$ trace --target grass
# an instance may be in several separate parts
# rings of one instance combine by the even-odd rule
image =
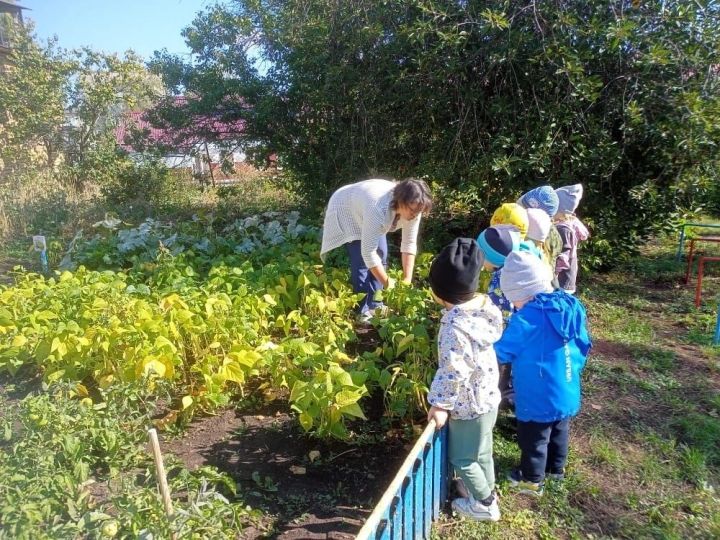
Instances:
[[[719,538],[720,534],[720,372],[719,348],[711,345],[717,309],[708,294],[700,311],[694,307],[694,287],[683,285],[684,263],[675,263],[676,239],[666,238],[652,243],[630,264],[604,275],[583,275],[581,297],[588,310],[594,347],[583,376],[583,411],[573,422],[567,479],[563,483],[549,482],[543,497],[534,498],[513,493],[503,478],[520,458],[512,429],[502,417],[495,432],[495,460],[501,494],[502,521],[494,524],[478,523],[446,516],[434,527],[433,538],[454,539],[477,538],[499,539],[544,538]],[[720,274],[713,270],[704,282],[707,291],[718,290]]]

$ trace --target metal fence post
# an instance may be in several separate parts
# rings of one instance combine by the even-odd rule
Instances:
[[[676,256],[676,262],[679,262],[681,260],[683,249],[685,237],[685,224],[683,224],[682,226],[681,224],[681,229],[679,241],[678,248]]]

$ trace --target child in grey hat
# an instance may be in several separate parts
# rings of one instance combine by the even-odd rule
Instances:
[[[444,248],[432,263],[429,278],[435,300],[444,307],[438,335],[438,349],[439,365],[430,389],[428,400],[431,406],[427,421],[434,420],[438,429],[443,427],[449,417],[449,441],[448,456],[468,494],[453,501],[452,507],[458,514],[477,520],[497,521],[500,517],[498,502],[494,492],[495,483],[492,434],[501,397],[498,387],[498,366],[492,344],[500,338],[503,325],[502,315],[486,294],[477,294],[479,274],[484,262],[483,253],[474,239],[458,238]]]
[[[494,346],[500,364],[511,364],[515,395],[518,442],[521,452],[520,466],[510,474],[511,484],[522,492],[537,495],[542,494],[546,474],[558,480],[563,478],[568,452],[570,419],[579,412],[581,400],[580,378],[591,344],[587,329],[585,309],[578,299],[562,290],[553,291],[547,272],[538,258],[527,252],[515,252],[507,256],[500,286],[518,311],[511,318],[501,338]]]
[[[577,249],[579,243],[589,238],[589,232],[585,225],[576,217],[575,212],[583,195],[583,184],[576,184],[559,188],[554,191],[558,197],[558,210],[553,219],[558,232],[562,241],[562,249],[555,262],[555,270],[560,288],[571,294],[576,293],[576,283],[578,271],[578,264]]]

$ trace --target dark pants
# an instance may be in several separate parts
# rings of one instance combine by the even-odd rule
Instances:
[[[543,480],[546,473],[556,474],[563,473],[568,454],[569,430],[570,418],[549,423],[527,422],[517,421],[518,444],[521,451],[520,468],[524,479],[533,482],[539,482]]]
[[[360,302],[357,307],[358,312],[362,313],[380,306],[381,302],[374,301],[375,292],[383,289],[383,285],[368,269],[362,257],[360,248],[361,242],[358,240],[346,244],[347,249],[350,260],[351,280],[354,292],[359,293],[366,293],[366,295]],[[387,241],[386,236],[382,235],[379,240],[377,252],[381,259],[383,266],[387,267]]]
[[[502,410],[507,409],[514,410],[515,406],[515,393],[512,380],[512,364],[502,364],[498,363],[499,373],[499,384],[498,384],[501,395],[501,400],[500,409]]]

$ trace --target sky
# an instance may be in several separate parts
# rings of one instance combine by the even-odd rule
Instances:
[[[192,22],[196,13],[214,4],[216,0],[19,0],[15,2],[29,9],[24,12],[24,18],[34,20],[36,35],[43,41],[54,35],[58,36],[60,46],[66,48],[85,46],[111,53],[122,53],[128,49],[132,49],[148,60],[154,51],[167,48],[170,53],[189,54],[180,31]]]

